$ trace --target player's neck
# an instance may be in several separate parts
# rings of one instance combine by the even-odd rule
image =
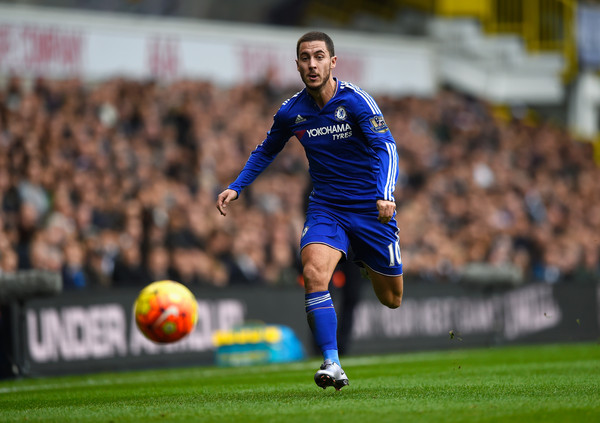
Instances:
[[[337,90],[337,82],[334,78],[330,78],[328,82],[322,86],[317,90],[312,90],[308,89],[309,94],[313,97],[318,107],[322,109],[327,103],[335,94]]]

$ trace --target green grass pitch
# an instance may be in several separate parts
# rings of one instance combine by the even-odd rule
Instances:
[[[207,367],[95,374],[91,375],[6,381],[0,382],[0,422],[332,422],[382,423],[387,422],[600,422],[600,344],[569,344],[557,345],[472,349],[376,356],[350,357],[342,360],[351,385],[338,392],[330,388],[324,391],[314,384],[312,378],[319,362],[315,360],[289,364],[236,368]]]

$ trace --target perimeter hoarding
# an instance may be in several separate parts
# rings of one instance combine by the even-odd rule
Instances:
[[[304,310],[303,291],[298,287],[282,289],[254,287],[245,289],[192,289],[198,300],[199,312],[198,326],[192,334],[181,342],[166,346],[154,344],[143,337],[135,327],[131,309],[138,291],[121,291],[98,293],[68,293],[52,298],[32,300],[13,308],[13,353],[22,374],[47,375],[173,366],[211,365],[215,364],[215,347],[211,336],[217,330],[226,330],[240,324],[255,321],[288,326],[297,334],[308,352],[313,350]],[[369,287],[363,287],[364,297],[356,306],[350,354],[375,354],[419,350],[459,348],[520,343],[594,341],[600,336],[600,285],[555,285],[535,284],[499,292],[482,292],[453,285],[441,286],[418,284],[407,286],[403,305],[397,310],[387,309],[378,303]],[[334,301],[338,302],[343,292],[333,291]]]

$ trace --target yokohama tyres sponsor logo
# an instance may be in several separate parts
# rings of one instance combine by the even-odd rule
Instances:
[[[325,126],[318,128],[308,129],[307,132],[309,135],[309,137],[312,137],[333,134],[337,134],[348,131],[351,131],[351,126],[347,123],[341,124],[335,125]]]

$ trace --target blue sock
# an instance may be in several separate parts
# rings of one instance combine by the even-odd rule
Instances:
[[[308,323],[310,327],[317,345],[323,354],[324,359],[329,359],[335,363],[340,364],[337,345],[337,317],[329,291],[323,291],[305,294],[305,301]]]

